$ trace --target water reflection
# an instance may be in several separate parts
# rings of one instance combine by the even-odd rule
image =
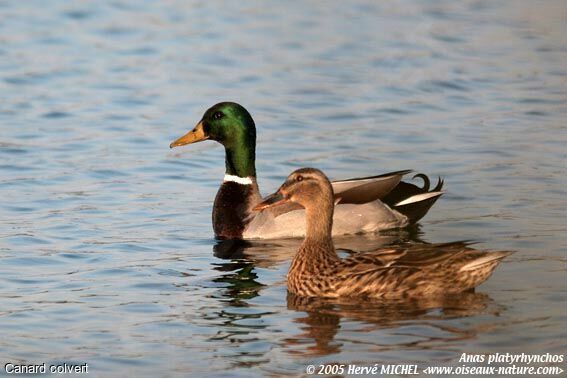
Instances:
[[[213,282],[218,283],[222,283],[227,285],[226,291],[223,296],[231,299],[230,304],[234,306],[246,306],[245,300],[253,298],[257,296],[260,290],[264,285],[257,281],[258,276],[254,271],[254,264],[250,262],[236,260],[230,263],[218,265],[215,269],[224,272],[231,272],[227,274],[224,274],[220,277],[213,279]]]
[[[438,324],[434,321],[446,319],[473,316],[485,312],[493,302],[487,294],[470,292],[439,298],[433,298],[417,300],[395,301],[371,301],[359,299],[349,299],[333,300],[318,298],[304,298],[288,293],[287,300],[288,309],[306,313],[306,316],[296,318],[296,322],[300,323],[301,333],[287,339],[287,343],[292,344],[307,344],[306,351],[314,355],[323,355],[340,353],[342,344],[336,341],[335,337],[341,328],[341,323],[345,321],[355,321],[378,328],[382,328],[395,330],[402,325],[426,325],[435,329],[440,332],[445,340],[461,340],[475,337],[477,332],[473,329],[463,329],[448,326],[442,323]],[[415,333],[409,341],[406,337],[400,337],[398,342],[392,343],[391,338],[382,345],[379,339],[372,342],[383,348],[419,348],[422,343],[431,341],[431,335]],[[367,327],[362,327],[359,332],[368,332]],[[400,336],[404,334],[401,328]],[[427,334],[433,331],[427,329]]]
[[[223,259],[245,259],[254,262],[257,266],[266,267],[278,263],[290,260],[302,241],[302,239],[293,239],[264,240],[251,241],[237,240],[226,240],[218,241],[213,247],[214,256]],[[423,234],[420,230],[419,224],[408,228],[392,230],[376,234],[346,235],[333,238],[336,248],[347,253],[365,252],[375,250],[389,246],[401,245],[405,243],[425,243],[422,239]]]

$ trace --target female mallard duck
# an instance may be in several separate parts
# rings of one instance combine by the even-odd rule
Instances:
[[[338,256],[334,248],[331,233],[333,224],[334,196],[331,184],[325,175],[317,169],[303,168],[292,173],[276,193],[269,196],[255,206],[256,211],[283,205],[290,202],[302,206],[306,212],[306,236],[291,264],[288,275],[288,291],[303,297],[339,297],[360,296],[380,298],[393,298],[438,295],[457,293],[473,289],[488,278],[499,263],[510,252],[486,252],[467,249],[446,248],[423,254],[413,254],[403,249],[393,249],[359,254],[343,259]]]
[[[226,170],[224,181],[218,191],[213,206],[213,226],[216,238],[224,239],[241,239],[299,237],[304,236],[304,210],[294,205],[285,206],[256,213],[251,210],[261,199],[256,179],[255,159],[256,133],[254,121],[246,109],[239,104],[228,102],[224,102],[215,105],[206,111],[201,120],[194,129],[170,144],[171,148],[210,139],[221,143],[225,148],[225,158]],[[443,193],[441,179],[433,190],[429,191],[429,179],[424,174],[416,175],[423,179],[425,184],[423,188],[401,181],[402,176],[412,171],[406,170],[376,176],[337,181],[332,183],[335,195],[335,226],[333,230],[335,235],[371,232],[387,229],[403,227],[416,222],[423,217],[434,203]]]

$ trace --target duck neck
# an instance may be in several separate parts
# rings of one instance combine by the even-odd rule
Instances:
[[[225,156],[226,174],[244,178],[247,177],[256,177],[255,162],[255,140],[251,143],[248,141],[241,141],[225,147]]]
[[[327,267],[335,263],[340,260],[335,250],[331,235],[332,223],[332,210],[325,208],[321,209],[314,208],[310,209],[306,209],[306,216],[307,226],[305,238],[297,254],[293,258],[289,273],[290,277],[305,274],[316,274],[319,269]]]
[[[328,249],[332,250],[332,253],[335,254],[332,238],[332,232],[333,214],[334,206],[326,206],[322,204],[314,204],[316,205],[306,209],[306,232],[305,243],[314,244],[324,246]]]

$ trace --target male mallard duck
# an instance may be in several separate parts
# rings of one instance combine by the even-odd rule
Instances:
[[[216,238],[224,239],[241,239],[299,237],[304,236],[304,210],[297,206],[291,205],[256,213],[251,210],[261,199],[256,177],[255,160],[256,136],[255,124],[249,112],[239,104],[228,102],[222,102],[208,109],[193,130],[171,143],[170,148],[181,146],[209,139],[219,142],[225,147],[225,158],[226,170],[224,181],[218,191],[213,206],[213,226]],[[335,195],[335,227],[333,231],[335,235],[371,232],[387,229],[403,227],[416,222],[423,217],[441,195],[443,182],[439,180],[437,186],[429,192],[429,180],[426,175],[418,174],[424,181],[424,188],[400,181],[411,170],[404,170],[376,176],[337,181],[332,183]]]
[[[292,173],[276,193],[272,194],[256,205],[255,210],[261,210],[292,202],[306,209],[306,236],[291,264],[288,275],[288,291],[303,297],[339,297],[360,296],[380,298],[394,298],[438,295],[458,293],[473,289],[488,278],[501,260],[510,254],[509,252],[486,252],[463,249],[446,248],[424,254],[418,253],[413,254],[403,249],[392,249],[363,253],[342,259],[336,254],[331,234],[333,223],[334,200],[333,189],[327,177],[320,170],[309,168],[303,168]]]

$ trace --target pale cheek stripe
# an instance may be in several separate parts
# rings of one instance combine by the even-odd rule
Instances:
[[[224,178],[224,182],[234,182],[238,183],[242,185],[251,185],[252,183],[252,179],[249,177],[241,177],[233,175],[225,174]]]

